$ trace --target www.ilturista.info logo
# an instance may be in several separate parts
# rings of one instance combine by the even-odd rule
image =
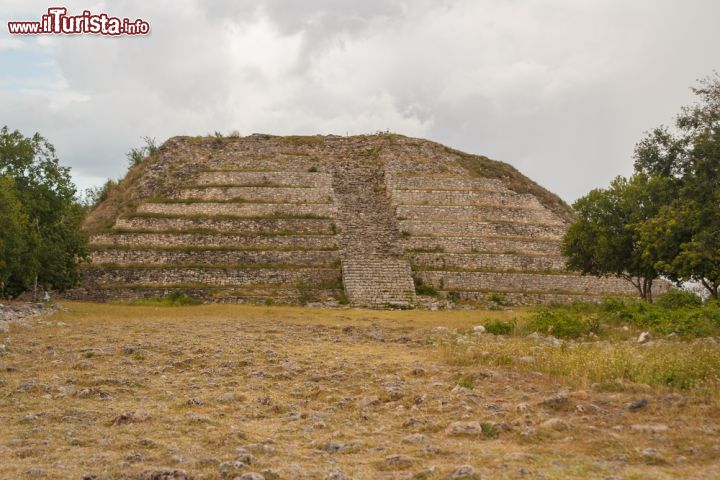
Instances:
[[[26,35],[49,34],[92,34],[116,36],[121,35],[147,35],[150,31],[149,23],[141,19],[132,20],[124,18],[111,17],[104,13],[94,15],[86,9],[81,15],[73,16],[68,16],[66,7],[55,7],[47,9],[47,14],[42,16],[40,21],[8,21],[8,30],[10,34]]]

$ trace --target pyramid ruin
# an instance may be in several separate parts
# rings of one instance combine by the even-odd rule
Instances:
[[[85,268],[83,286],[68,293],[71,298],[105,301],[160,297],[179,290],[208,302],[304,303],[333,302],[372,307],[413,306],[419,292],[457,301],[481,302],[492,299],[518,304],[592,300],[606,294],[636,294],[632,286],[621,279],[582,276],[566,271],[559,244],[573,214],[565,203],[506,164],[460,152],[426,140],[388,134],[345,137],[333,136],[284,137],[257,134],[246,137],[176,137],[167,141],[158,152],[131,169],[126,177],[107,197],[89,216],[84,227],[91,235],[92,263]]]

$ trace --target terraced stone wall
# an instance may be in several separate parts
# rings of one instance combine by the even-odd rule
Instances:
[[[502,296],[509,304],[597,299],[606,294],[636,294],[632,286],[623,280],[586,277],[567,272],[559,246],[568,224],[567,216],[527,190],[514,191],[508,179],[490,171],[485,177],[481,168],[468,168],[468,157],[428,141],[397,136],[380,135],[349,137],[279,137],[255,135],[249,137],[224,139],[178,137],[168,141],[157,156],[145,161],[133,179],[131,200],[118,215],[111,228],[91,235],[92,264],[85,272],[85,285],[67,295],[98,300],[148,298],[180,289],[206,301],[227,302],[347,303],[367,306],[410,305],[416,302],[414,283],[433,287],[440,296],[474,302]]]

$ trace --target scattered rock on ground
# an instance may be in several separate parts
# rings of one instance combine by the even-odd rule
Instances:
[[[475,476],[475,470],[472,466],[468,465],[462,465],[464,466],[457,467],[452,473],[450,477],[452,479],[464,479]]]
[[[391,455],[385,458],[385,464],[389,467],[399,469],[407,468],[411,466],[415,462],[414,458],[404,455],[394,454],[396,455]]]
[[[648,405],[648,403],[647,399],[643,398],[633,402],[628,406],[628,410],[633,411],[637,411],[644,408]]]
[[[546,429],[548,429],[560,431],[569,429],[569,424],[565,421],[559,418],[551,418],[542,422],[540,426]]]
[[[255,472],[247,472],[236,478],[238,479],[235,480],[265,480],[265,478],[262,474]]]
[[[173,469],[161,469],[159,470],[147,471],[143,472],[141,476],[142,480],[191,480],[192,478],[185,470]]]
[[[143,410],[138,410],[132,411],[125,412],[116,417],[115,418],[112,423],[114,425],[120,425],[134,423],[143,423],[151,420],[151,415],[147,412]]]
[[[630,427],[634,431],[649,433],[656,433],[665,432],[669,430],[668,426],[664,424],[635,424]]]
[[[471,421],[467,422],[460,421],[451,423],[445,430],[446,435],[479,435],[483,433],[482,424],[477,421]]]
[[[565,407],[569,404],[569,398],[567,394],[563,392],[557,394],[542,400],[538,404],[541,406],[554,409],[559,409]]]

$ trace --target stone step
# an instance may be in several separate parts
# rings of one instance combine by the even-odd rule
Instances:
[[[553,255],[560,255],[560,242],[556,240],[499,237],[499,236],[450,237],[428,236],[410,236],[402,239],[403,248],[409,251],[418,249],[435,250],[452,253],[507,253]]]
[[[313,235],[309,236],[291,235],[282,235],[278,236],[262,235],[208,234],[199,233],[105,233],[92,236],[89,241],[91,246],[122,246],[136,248],[157,247],[175,247],[182,248],[189,247],[195,249],[202,247],[220,248],[227,247],[239,250],[330,250],[337,249],[337,237],[329,235]]]
[[[484,302],[500,300],[503,305],[538,305],[560,303],[565,304],[575,302],[599,302],[603,300],[603,295],[585,294],[553,293],[513,292],[507,292],[501,293],[484,291],[439,291],[440,295],[445,296],[451,296],[463,301],[474,302]]]
[[[392,195],[392,205],[464,205],[487,206],[522,208],[540,210],[544,208],[534,196],[527,194],[523,194],[496,192],[467,192],[412,190],[393,190]]]
[[[276,171],[265,172],[239,171],[205,171],[197,174],[192,183],[199,186],[206,185],[267,186],[297,187],[300,188],[331,188],[332,183],[332,179],[331,175],[323,173],[294,172]]]
[[[351,302],[356,305],[371,306],[385,306],[391,304],[404,304],[411,305],[415,299],[415,290],[409,263],[405,259],[381,258],[345,258],[342,265],[343,279],[346,294]]]
[[[329,219],[308,219],[278,218],[244,219],[179,218],[166,218],[144,217],[138,217],[118,218],[113,228],[118,230],[129,231],[135,230],[146,231],[166,231],[203,230],[223,232],[232,232],[248,234],[260,233],[265,234],[282,234],[286,233],[301,234],[323,234],[327,235],[336,233],[338,229],[333,220]]]
[[[416,277],[421,279],[424,283],[441,290],[474,290],[499,292],[508,291],[525,291],[543,293],[560,293],[591,294],[602,292],[606,294],[633,295],[637,293],[636,289],[627,281],[617,278],[600,278],[588,276],[565,274],[555,274],[551,275],[514,273],[421,271],[415,273]]]
[[[391,305],[412,305],[415,299],[414,286],[409,262],[401,257],[400,236],[395,215],[390,205],[386,189],[385,171],[382,164],[359,158],[354,161],[338,162],[333,165],[333,186],[339,211],[338,219],[341,227],[339,239],[342,262],[343,282],[346,294],[352,305],[375,307]]]
[[[339,267],[339,255],[337,251],[287,251],[265,250],[248,251],[202,250],[187,251],[152,249],[104,249],[91,252],[91,261],[95,264],[140,265],[222,265],[300,265],[322,267]]]
[[[132,301],[146,299],[158,299],[166,297],[179,291],[194,299],[211,303],[248,303],[265,305],[270,304],[299,304],[302,293],[298,288],[276,286],[244,287],[169,288],[155,287],[121,286],[112,287],[76,288],[64,293],[63,298],[70,299],[100,301]],[[337,298],[342,291],[338,289],[316,290],[313,296],[321,300]]]
[[[517,270],[540,271],[560,271],[565,269],[566,261],[565,257],[561,256],[503,254],[478,254],[468,253],[464,254],[448,253],[409,253],[406,255],[414,270],[450,270],[454,269],[469,270]]]
[[[324,285],[340,285],[340,268],[252,269],[212,268],[169,268],[165,267],[151,268],[129,268],[88,268],[84,270],[85,279],[89,284],[101,287],[117,286],[122,287],[138,286],[151,287],[171,287],[178,288],[184,286],[193,287],[250,286],[258,284],[273,284],[289,286],[296,286],[303,284],[311,285],[317,287]]]
[[[333,204],[333,191],[329,188],[305,188],[283,187],[194,187],[179,189],[171,198],[181,200],[219,201],[242,200],[258,202],[301,204]]]
[[[136,212],[160,215],[181,216],[222,216],[245,217],[271,217],[275,216],[300,217],[331,218],[335,217],[337,212],[335,205],[329,204],[303,204],[299,205],[280,203],[276,204],[256,203],[214,203],[210,202],[192,203],[153,203],[149,202],[139,206]]]
[[[388,185],[392,189],[421,190],[465,191],[480,191],[509,192],[509,190],[503,185],[501,181],[494,179],[473,179],[465,177],[445,177],[441,178],[427,177],[419,177],[415,176],[409,177],[395,175],[389,177]]]
[[[209,160],[204,163],[205,170],[218,171],[216,170],[267,173],[271,173],[278,172],[302,174],[307,173],[321,173],[312,171],[318,164],[315,158],[305,155],[285,155],[275,152],[272,158],[262,154],[262,152],[258,151],[253,154],[248,156],[240,155],[230,155],[223,157],[217,156]]]
[[[512,223],[469,222],[445,221],[400,220],[399,225],[400,230],[410,235],[450,237],[457,236],[465,237],[474,236],[488,236],[492,235],[508,237],[523,237],[561,240],[565,233],[565,227],[560,225],[551,225]]]
[[[397,205],[396,214],[399,219],[418,220],[439,220],[489,222],[495,222],[538,223],[561,226],[565,223],[550,211],[546,209],[541,210],[505,207],[457,206],[414,205]]]

